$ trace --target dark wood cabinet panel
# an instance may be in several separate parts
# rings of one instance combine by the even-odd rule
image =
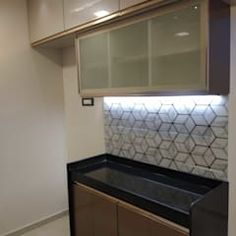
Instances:
[[[93,215],[94,223],[93,221],[94,236],[117,236],[117,211],[115,203],[109,201],[101,198],[97,196],[93,196]]]
[[[183,227],[155,215],[146,211],[107,195],[80,184],[74,184],[74,225],[74,235],[77,236],[189,236],[189,230]]]
[[[103,195],[100,196],[94,192],[82,186],[78,185],[74,185],[74,192],[75,218],[74,216],[75,224],[75,235],[78,236],[117,236],[117,209],[116,202],[110,199],[103,198]]]
[[[149,220],[143,216],[128,210],[120,206],[118,208],[118,220],[119,224],[118,228],[119,236],[150,236],[151,232],[149,225]]]
[[[150,224],[151,231],[150,236],[181,236],[185,236],[190,235],[177,229],[170,225],[161,224],[157,222],[153,221]]]
[[[124,203],[120,203],[118,207],[118,223],[119,221],[118,228],[119,236],[189,236],[188,230],[187,230],[168,221],[158,217],[152,215],[140,209]]]
[[[75,195],[75,200],[74,205],[75,203],[75,229],[76,235],[93,236],[93,231],[92,227],[93,223],[92,214],[93,208],[92,210],[93,200],[93,196],[89,193],[76,186],[75,187],[74,191]]]

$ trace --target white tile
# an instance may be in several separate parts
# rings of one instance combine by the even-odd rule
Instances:
[[[217,158],[227,160],[228,156],[227,158],[227,154],[224,149],[216,148],[212,148],[212,150],[214,154],[216,157]]]
[[[228,143],[228,139],[224,139],[218,138],[213,142],[212,147],[215,148],[223,149],[227,147]]]
[[[189,116],[187,115],[178,115],[175,120],[175,123],[180,124],[184,124],[187,120]]]
[[[210,106],[206,109],[206,110],[204,114],[204,117],[208,123],[209,124],[211,124],[213,120],[214,120],[216,116],[214,112],[213,111]]]
[[[226,130],[224,128],[220,127],[212,127],[212,129],[214,133],[217,138],[228,138],[228,134]]]
[[[195,124],[198,125],[207,126],[208,124],[208,123],[205,119],[203,115],[192,115],[192,119],[193,119]]]
[[[213,163],[212,167],[213,169],[220,170],[224,171],[227,167],[227,161],[226,160],[222,160],[218,159]]]
[[[207,105],[199,105],[195,107],[192,113],[192,115],[204,115],[204,114],[208,107]]]
[[[199,156],[203,156],[207,150],[207,147],[199,146],[195,146],[195,147],[192,153],[195,155]]]
[[[151,103],[153,102],[147,102],[145,105],[146,108],[148,112],[152,113],[156,113],[160,110],[161,106],[161,103],[159,102]]]
[[[162,123],[162,124],[159,129],[161,131],[169,131],[171,127],[171,124],[166,123]]]
[[[162,141],[161,145],[160,146],[161,149],[165,149],[166,150],[170,147],[171,143],[170,141]]]
[[[192,132],[193,135],[196,135],[203,136],[207,129],[207,127],[205,126],[196,126]]]
[[[212,143],[216,138],[211,128],[207,128],[207,129],[203,137],[204,137],[205,141],[207,144],[207,145],[211,145]]]
[[[176,124],[174,125],[177,132],[181,134],[188,134],[189,132],[185,126],[186,125],[180,124]]]
[[[208,148],[208,149],[204,155],[204,158],[206,162],[208,165],[209,166],[211,166],[214,161],[216,157],[215,158],[214,154],[210,148]]]
[[[160,163],[160,166],[166,168],[168,168],[170,166],[171,162],[171,160],[169,159],[164,159],[164,157]]]
[[[148,113],[144,105],[140,104],[136,104],[138,105],[135,105],[133,110],[133,114],[136,120],[144,120]]]
[[[192,135],[192,137],[196,145],[207,146],[207,144],[204,138],[204,136],[196,135]]]
[[[227,126],[228,122],[228,118],[224,116],[217,116],[219,117],[215,117],[217,118],[213,121],[212,126],[220,127],[224,127]]]
[[[185,153],[178,153],[175,159],[175,161],[180,162],[184,162],[188,159],[186,158],[189,158],[189,154]]]
[[[214,111],[215,112],[217,116],[228,116],[228,112],[225,106],[220,106],[222,105],[217,106],[213,105],[211,106]]]
[[[197,155],[193,154],[192,156],[194,161],[196,164],[197,165],[207,167],[208,165],[202,155]]]
[[[188,134],[183,134],[179,133],[175,139],[175,142],[178,143],[184,143],[187,139],[189,136]]]
[[[186,123],[185,124],[185,125],[189,132],[190,132],[194,129],[195,125],[195,124],[191,117],[189,117]]]

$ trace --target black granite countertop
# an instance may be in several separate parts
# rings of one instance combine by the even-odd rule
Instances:
[[[81,183],[94,188],[105,193],[132,204],[184,226],[189,228],[190,224],[190,220],[191,208],[199,201],[204,198],[204,196],[221,183],[221,181],[217,181],[197,176],[179,172],[134,161],[110,155],[103,155],[92,158],[69,165],[69,171],[71,171],[71,180],[74,183]]]

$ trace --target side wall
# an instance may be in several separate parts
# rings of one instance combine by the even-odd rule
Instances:
[[[74,47],[63,49],[63,71],[64,91],[65,101],[66,123],[67,138],[68,154],[68,162],[71,162],[79,160],[83,158],[89,157],[100,154],[105,152],[104,135],[103,106],[103,98],[95,98],[95,106],[91,107],[83,107],[81,102],[81,98],[78,93],[78,83],[76,63],[75,51]]]
[[[13,231],[62,211],[67,208],[65,168],[66,153],[65,142],[64,119],[63,84],[61,62],[61,53],[48,50],[42,51],[31,49],[28,37],[28,26],[26,0],[0,0],[0,117],[0,235]]]

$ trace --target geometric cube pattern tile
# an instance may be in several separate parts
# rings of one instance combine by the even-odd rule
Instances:
[[[228,134],[228,96],[178,96],[176,97],[138,97],[104,98],[105,134],[106,151],[111,154],[155,165],[216,179],[227,180]]]

